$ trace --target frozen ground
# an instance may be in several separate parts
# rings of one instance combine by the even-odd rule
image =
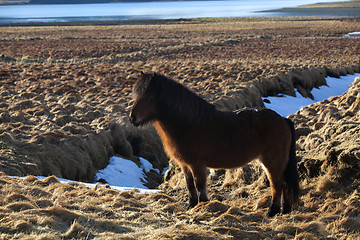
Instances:
[[[323,100],[333,96],[337,96],[342,94],[347,91],[349,85],[353,82],[355,78],[360,76],[360,73],[352,75],[342,76],[340,78],[326,77],[327,86],[321,86],[320,88],[314,89],[310,92],[314,95],[314,100],[307,98],[302,97],[297,91],[296,93],[296,97],[285,95],[274,97],[264,97],[263,100],[266,99],[270,101],[270,103],[264,103],[266,107],[273,110],[277,112],[281,115],[285,117],[298,111],[303,107]]]

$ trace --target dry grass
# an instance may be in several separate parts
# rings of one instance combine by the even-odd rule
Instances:
[[[307,96],[312,87],[324,84],[324,75],[338,76],[359,71],[359,39],[342,37],[345,33],[358,31],[359,19],[355,18],[248,18],[228,19],[224,18],[123,24],[111,26],[66,26],[0,27],[0,170],[4,172],[0,176],[0,239],[255,239],[359,239],[359,217],[360,197],[358,190],[359,181],[350,176],[358,176],[359,123],[358,84],[344,95],[303,110],[292,117],[297,126],[302,193],[298,208],[291,214],[268,219],[266,215],[270,194],[266,177],[257,163],[238,170],[210,172],[209,180],[211,201],[200,205],[190,210],[186,210],[187,197],[183,177],[174,167],[161,187],[164,192],[156,194],[140,194],[135,191],[119,193],[104,186],[88,189],[78,184],[60,184],[54,176],[42,181],[32,176],[21,179],[11,178],[6,175],[54,175],[78,180],[91,181],[96,170],[105,166],[109,156],[117,154],[136,161],[139,156],[147,158],[157,168],[162,169],[168,162],[158,137],[152,128],[134,129],[127,120],[128,105],[131,100],[131,88],[139,72],[155,70],[178,80],[222,109],[231,110],[245,106],[262,105],[261,96],[279,92],[294,94],[294,87]],[[161,182],[153,175],[152,184],[156,186]]]
[[[77,183],[61,184],[53,180],[39,180],[30,176],[24,179],[10,178],[3,174],[0,178],[0,193],[3,197],[0,203],[0,213],[1,217],[0,226],[2,239],[20,238],[53,239],[115,239],[251,239],[338,239],[345,236],[358,238],[360,221],[358,207],[360,203],[360,195],[356,190],[349,194],[337,189],[326,187],[326,191],[317,189],[316,181],[327,182],[321,177],[303,185],[303,193],[298,209],[289,215],[275,217],[271,219],[266,217],[268,193],[262,181],[258,181],[234,191],[224,188],[220,189],[221,194],[228,197],[222,201],[214,200],[207,203],[203,203],[190,210],[186,210],[184,203],[175,198],[163,193],[151,194],[140,194],[135,191],[121,193],[111,190],[105,186],[98,186],[93,189],[89,189]],[[235,194],[240,191],[247,191],[249,196]],[[211,192],[216,190],[215,186],[211,188]]]

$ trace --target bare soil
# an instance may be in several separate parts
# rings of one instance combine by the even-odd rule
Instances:
[[[102,26],[46,26],[0,27],[0,172],[0,239],[12,239],[197,239],[360,239],[359,148],[359,79],[344,96],[330,99],[304,109],[290,117],[295,123],[298,136],[297,144],[302,193],[299,206],[290,214],[269,219],[266,215],[270,194],[267,181],[261,167],[256,162],[241,169],[228,171],[211,171],[209,178],[210,202],[202,204],[190,210],[186,210],[186,191],[183,177],[170,160],[171,170],[166,176],[165,182],[155,173],[148,174],[149,186],[162,188],[162,192],[157,194],[140,194],[135,191],[119,193],[102,184],[90,190],[79,184],[59,184],[55,176],[42,181],[30,175],[56,176],[91,182],[96,171],[105,167],[110,156],[117,155],[128,158],[139,164],[138,157],[145,157],[157,168],[161,169],[169,164],[157,135],[152,127],[138,129],[131,126],[127,116],[132,99],[131,88],[140,71],[157,71],[179,81],[221,109],[230,111],[246,106],[262,106],[261,96],[272,95],[279,93],[293,94],[296,89],[309,98],[311,88],[325,84],[325,76],[338,76],[360,71],[360,40],[343,37],[346,33],[359,31],[359,18],[225,18],[142,22]],[[8,175],[28,176],[24,179],[12,178]]]

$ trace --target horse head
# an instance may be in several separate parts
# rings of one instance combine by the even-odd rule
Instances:
[[[156,73],[148,74],[141,72],[140,78],[136,82],[133,88],[134,103],[131,109],[129,117],[131,123],[136,126],[144,125],[154,120],[157,116],[156,93],[157,86],[159,81]]]

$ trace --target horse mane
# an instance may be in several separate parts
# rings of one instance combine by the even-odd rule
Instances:
[[[154,73],[151,78],[155,78],[156,83],[155,94],[156,103],[158,108],[160,118],[165,120],[174,122],[179,125],[187,125],[199,123],[199,122],[210,118],[213,114],[215,110],[215,106],[209,103],[203,99],[183,85],[174,80],[170,79],[165,76],[160,74]]]

